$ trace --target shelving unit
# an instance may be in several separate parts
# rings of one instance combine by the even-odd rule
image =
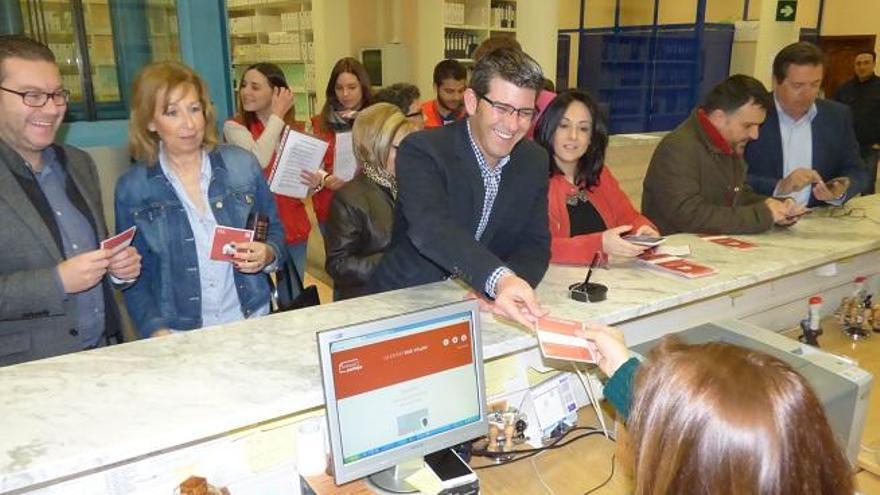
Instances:
[[[443,8],[444,12],[444,58],[456,59],[465,64],[473,64],[471,56],[474,50],[481,42],[490,37],[499,36],[515,36],[517,23],[516,14],[516,0],[444,0]]]
[[[83,0],[83,16],[91,80],[95,104],[119,104],[121,99],[117,58],[109,0]],[[36,7],[30,2],[20,0],[20,6],[25,18],[37,19],[44,24],[47,44],[55,55],[65,87],[71,91],[71,99],[74,103],[83,102],[83,85],[81,72],[83,63],[78,53],[73,8],[70,1],[44,0]],[[174,0],[149,0],[144,4],[150,35],[150,47],[154,60],[180,59],[177,33],[177,10]]]
[[[270,62],[280,66],[295,95],[296,120],[307,122],[310,115],[316,114],[315,63],[314,35],[312,27],[312,3],[307,0],[228,0],[229,30],[231,42],[233,70],[235,75],[234,86],[236,92],[244,70],[250,65],[261,62]]]
[[[578,87],[585,87],[599,99],[600,104],[608,113],[611,133],[623,133],[670,130],[685,120],[704,94],[715,84],[727,76],[733,37],[733,26],[725,24],[704,24],[699,37],[697,25],[662,25],[591,29],[581,34],[580,56],[584,63],[579,74]]]

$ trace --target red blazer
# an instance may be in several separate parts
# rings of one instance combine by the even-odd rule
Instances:
[[[304,205],[300,199],[282,195],[273,194],[280,219],[285,231],[285,244],[296,244],[308,241],[311,226]],[[256,119],[249,128],[253,139],[259,139],[265,129],[261,121]],[[273,166],[268,166],[263,169],[263,176],[268,180],[273,170]],[[304,132],[305,128],[304,124],[297,122],[291,126],[295,131]],[[275,163],[275,155],[273,154],[270,164]],[[244,125],[244,121],[234,120],[240,124]]]
[[[602,251],[602,232],[570,237],[570,221],[566,203],[568,197],[577,192],[577,188],[566,180],[562,174],[556,174],[549,179],[548,200],[549,228],[551,235],[551,263],[584,264],[590,263],[595,253],[599,252],[603,261],[607,256]],[[626,194],[621,190],[618,183],[607,166],[603,166],[598,182],[593,188],[587,191],[587,195],[608,228],[624,225],[631,225],[634,231],[644,224],[656,228],[648,219],[635,210]]]

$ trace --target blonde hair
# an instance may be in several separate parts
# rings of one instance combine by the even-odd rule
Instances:
[[[374,104],[360,112],[355,119],[352,131],[352,137],[355,155],[361,166],[385,171],[387,167],[387,160],[393,140],[401,132],[409,133],[416,130],[416,126],[406,118],[397,106],[385,102]]]
[[[210,98],[206,83],[191,68],[177,62],[166,61],[149,64],[142,69],[134,83],[131,101],[129,129],[129,145],[132,156],[139,161],[145,161],[149,164],[155,163],[158,158],[159,138],[155,132],[149,130],[149,124],[153,119],[160,96],[163,107],[170,103],[170,95],[179,88],[190,86],[195,90],[202,106],[205,119],[205,127],[203,141],[204,148],[209,151],[213,150],[218,141],[216,122],[216,112]]]

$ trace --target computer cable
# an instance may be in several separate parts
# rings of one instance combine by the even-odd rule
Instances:
[[[511,464],[535,456],[542,452],[562,448],[580,439],[595,435],[603,435],[602,431],[598,429],[590,427],[577,427],[570,430],[565,434],[550,445],[543,447],[532,449],[525,449],[509,452],[490,452],[483,450],[474,450],[473,455],[492,458],[502,456],[508,456],[512,455],[517,457],[495,464],[491,464],[484,466],[474,467],[473,470],[481,470]],[[572,431],[587,431],[585,434],[578,435],[563,442],[562,440]]]
[[[593,488],[586,491],[583,495],[589,495],[604,487],[610,482],[614,475],[615,471],[615,462],[616,454],[612,454],[611,461],[611,471],[607,479],[600,484]]]

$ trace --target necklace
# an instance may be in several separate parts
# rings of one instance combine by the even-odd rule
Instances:
[[[585,189],[578,189],[577,192],[567,195],[566,200],[566,204],[570,206],[576,206],[580,202],[585,203],[589,202]]]

